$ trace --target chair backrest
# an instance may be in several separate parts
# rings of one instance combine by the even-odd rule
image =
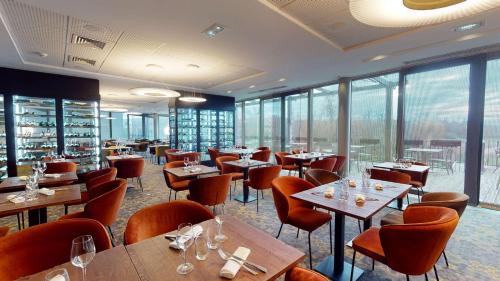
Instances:
[[[296,149],[292,149],[292,154],[299,154],[301,153],[301,149],[299,148],[294,148]],[[302,152],[307,153],[307,150],[302,150]]]
[[[271,184],[273,180],[279,176],[282,168],[278,165],[274,165],[276,166],[262,167],[254,168],[249,170],[249,184],[252,188],[257,189],[267,189],[272,188]]]
[[[321,169],[329,171],[333,171],[335,164],[337,160],[336,158],[324,158],[324,159],[313,161],[310,164],[310,168],[313,169]]]
[[[251,159],[266,162],[268,162],[270,157],[271,151],[269,150],[260,150],[254,153],[253,152]]]
[[[112,225],[116,220],[118,216],[121,205],[124,199],[127,188],[127,181],[123,179],[118,179],[103,183],[94,187],[89,192],[89,197],[90,199],[84,207],[84,213],[85,217],[99,221],[104,225]]]
[[[94,220],[88,219],[69,219],[50,222],[31,227],[4,237],[0,238],[0,281],[8,281],[39,272],[70,261],[71,244],[73,239],[82,235],[91,235],[94,241],[97,253],[98,252],[111,248],[111,242],[106,230],[102,224]]]
[[[168,187],[171,187],[173,182],[174,183],[179,181],[183,181],[182,180],[177,177],[165,171],[165,169],[170,168],[184,167],[185,166],[183,161],[172,161],[174,162],[169,162],[164,164],[163,169],[163,173],[165,181]]]
[[[275,155],[276,160],[278,165],[292,165],[296,162],[292,159],[284,157],[291,154],[287,152],[276,152]]]
[[[1,227],[0,228],[0,238],[4,236],[6,236],[10,229],[8,228],[10,227],[3,226]]]
[[[120,159],[115,161],[114,163],[114,167],[117,168],[117,173],[116,177],[119,178],[125,179],[138,177],[142,176],[144,169],[145,164],[145,160],[142,158],[123,158],[125,159]]]
[[[412,180],[417,180],[421,182],[423,186],[425,186],[427,181],[428,175],[430,169],[428,169],[422,173],[409,173],[411,176]],[[423,166],[429,166],[427,163],[412,161],[412,165]]]
[[[187,200],[178,200],[171,202],[158,204],[144,208],[140,210],[130,217],[127,224],[124,235],[124,245],[132,244],[161,234],[163,234],[177,229],[178,225],[182,223],[189,223],[196,224],[214,218],[212,213],[199,203]]]
[[[270,150],[270,147],[264,146],[260,147],[258,147],[257,150]]]
[[[46,163],[47,167],[45,173],[49,174],[56,173],[60,173],[75,172],[77,171],[77,167],[76,163],[64,161],[65,162],[50,162]]]
[[[458,214],[460,218],[466,208],[467,204],[468,204],[469,196],[465,194],[456,192],[431,192],[423,195],[421,199],[421,203],[412,204],[412,205],[419,206],[425,205],[426,206],[439,206],[454,209]]]
[[[167,152],[167,160],[168,162],[179,161],[183,161],[185,157],[189,159],[189,161],[193,161],[196,159],[201,159],[201,153],[197,152],[187,152],[189,153],[173,154],[168,154]]]
[[[303,268],[298,267],[294,267],[286,273],[285,277],[285,281],[329,281],[330,279],[315,271]]]
[[[318,186],[334,182],[339,180],[341,178],[336,173],[321,169],[310,169],[305,172],[305,177],[307,181],[308,181],[316,186]]]
[[[115,178],[116,176],[116,172],[117,172],[116,168],[112,167],[108,168],[105,168],[93,171],[88,172],[83,176],[83,180],[87,186],[88,184],[89,186],[89,182],[91,182],[95,180],[97,178],[104,175],[107,175],[111,177],[113,174],[114,173]]]
[[[207,148],[208,152],[209,156],[210,156],[210,160],[214,163],[215,163],[216,159],[217,158],[219,154],[219,150],[217,148],[209,147]]]
[[[146,152],[148,148],[149,144],[149,141],[142,141],[144,142],[140,142],[137,146],[136,145],[134,150],[138,152]]]
[[[333,157],[336,158],[336,162],[334,167],[332,171],[336,173],[338,173],[343,167],[345,163],[346,159],[346,157],[345,156],[337,155]]]
[[[277,178],[272,181],[272,189],[275,206],[280,220],[283,223],[287,223],[288,213],[295,208],[299,207],[312,208],[312,205],[309,204],[290,197],[292,194],[300,192],[314,187],[314,185],[302,179],[296,177],[290,176],[283,176]]]
[[[227,174],[223,175],[202,178],[196,179],[191,181],[189,187],[189,199],[199,203],[203,205],[212,206],[223,204],[225,201],[230,188],[232,176]]]
[[[395,171],[386,170],[380,169],[371,169],[371,178],[385,181],[398,183],[405,184],[409,184],[411,180],[411,177],[407,174]]]
[[[100,184],[112,181],[116,179],[117,171],[118,170],[114,167],[105,169],[102,170],[107,170],[107,173],[101,175],[94,178],[89,179],[86,184],[86,188],[88,193],[89,193],[89,196],[92,196],[92,189],[96,186],[100,185]],[[93,197],[89,197],[90,199]]]
[[[236,172],[241,172],[241,170],[237,167],[232,166],[223,164],[224,162],[233,161],[239,160],[239,158],[232,156],[221,156],[216,159],[216,164],[217,168],[221,171],[221,174],[224,174]]]
[[[379,233],[382,247],[386,257],[386,264],[392,269],[404,274],[413,275],[421,275],[431,270],[443,251],[449,239],[457,225],[459,217],[456,211],[452,209],[442,207],[426,206],[410,206],[404,211],[403,215],[405,224],[399,224],[382,226]]]

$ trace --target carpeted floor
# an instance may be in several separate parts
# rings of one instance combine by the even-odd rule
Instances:
[[[446,268],[443,258],[438,261],[437,266],[440,280],[500,280],[500,212],[481,208],[468,207],[465,212],[456,230],[448,244],[446,252],[451,266]],[[126,198],[121,210],[119,219],[113,227],[116,243],[122,243],[122,237],[128,218],[139,209],[157,203],[168,201],[168,193],[160,166],[147,163],[143,178],[144,192],[139,189],[128,189]],[[244,205],[236,201],[230,201],[226,204],[225,213],[234,216],[275,236],[278,230],[280,223],[277,217],[270,189],[264,192],[265,200],[259,200],[259,213],[256,213],[255,203]],[[376,264],[375,270],[371,271],[371,260],[358,254],[356,265],[366,270],[364,274],[359,280],[405,280],[404,275],[398,273],[381,264]],[[329,255],[328,226],[326,225],[312,234],[313,264],[317,263]],[[297,240],[296,235],[296,229],[285,225],[279,239],[307,253],[307,234],[303,231]],[[350,218],[346,218],[346,242],[358,234],[357,220]],[[13,232],[17,231],[17,221],[15,216],[0,219],[0,225],[9,225]],[[55,220],[64,213],[63,206],[49,208],[49,220]],[[381,215],[395,210],[385,209],[374,217],[373,225],[378,226]],[[345,247],[345,258],[350,261],[352,254],[352,248]],[[424,280],[424,276],[414,276],[410,280]],[[184,199],[187,193],[178,193],[178,199]],[[70,212],[80,209],[80,205],[70,208]],[[435,280],[433,273],[429,273],[430,280]],[[306,267],[309,263],[307,258],[302,266]],[[241,191],[241,183],[237,188],[237,193]]]

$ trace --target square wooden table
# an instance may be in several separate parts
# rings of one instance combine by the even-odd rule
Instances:
[[[217,168],[211,167],[204,165],[196,165],[196,168],[200,169],[199,170],[195,171],[188,170],[184,167],[168,168],[164,169],[166,172],[171,174],[179,178],[188,178],[197,177],[203,175],[211,174],[220,172]]]
[[[237,154],[241,156],[242,155],[248,154],[252,154],[261,150],[251,149],[226,149],[222,151],[220,151],[220,153],[225,154]]]
[[[99,281],[119,280],[122,281],[137,281],[141,280],[124,246],[121,245],[116,247],[97,253],[93,260],[88,266],[86,280]],[[65,268],[68,272],[71,281],[78,280],[82,280],[82,269],[74,266],[68,261],[68,262],[47,270],[25,277],[18,279],[21,280],[45,280],[45,275],[51,271],[56,269]],[[69,254],[68,255],[68,260],[70,259]]]
[[[332,157],[336,155],[335,154],[329,153],[319,153],[314,152],[310,153],[294,154],[286,155],[285,158],[293,159],[297,164],[299,167],[299,178],[303,178],[303,168],[304,162],[308,162],[316,159]]]
[[[39,186],[42,187],[51,186],[56,186],[61,183],[66,184],[73,181],[73,182],[78,180],[78,175],[74,172],[70,172],[66,173],[60,173],[61,177],[44,177],[39,179]],[[26,180],[22,180],[21,177],[7,177],[4,181],[0,183],[0,193],[10,192],[17,191],[24,191],[26,184]]]
[[[373,167],[385,169],[394,170],[404,172],[423,173],[431,168],[429,166],[417,165],[412,165],[409,167],[405,167],[400,164],[391,162],[384,162],[382,163],[377,163],[373,164]]]
[[[143,156],[134,154],[132,155],[122,155],[106,156],[107,161],[115,161],[125,159],[134,159],[143,158]]]
[[[142,280],[154,281],[173,280],[228,280],[218,276],[219,272],[226,261],[219,257],[216,250],[210,250],[206,261],[195,260],[195,248],[194,244],[187,250],[188,261],[194,265],[194,270],[183,277],[176,273],[176,267],[184,261],[178,251],[169,248],[170,241],[164,238],[164,234],[159,236],[126,246],[128,252],[137,271]],[[242,268],[233,280],[274,280],[303,260],[305,256],[302,252],[292,247],[264,232],[233,217],[224,215],[224,220],[222,231],[228,238],[221,246],[224,251],[232,253],[240,246],[246,247],[252,250],[247,260],[262,265],[268,269],[267,273],[260,272],[256,277]],[[209,224],[215,224],[214,219],[200,223],[205,228]]]
[[[340,200],[339,196],[341,189],[340,181],[320,186],[294,194],[290,197],[310,203],[318,207],[331,211],[335,213],[334,255],[328,257],[314,269],[333,280],[349,280],[351,265],[344,261],[345,227],[345,216],[353,217],[364,221],[364,229],[371,227],[371,219],[375,214],[399,196],[408,190],[411,186],[409,185],[383,181],[372,180],[372,187],[376,183],[380,183],[385,187],[381,192],[372,188],[361,188],[361,181],[358,181],[357,187],[353,188],[349,188],[349,196],[347,200]],[[324,197],[323,192],[329,186],[333,186],[335,193],[333,198],[328,198]],[[361,204],[355,202],[355,194],[364,194],[367,200]],[[353,276],[355,281],[362,275],[363,271],[359,268],[355,267]]]
[[[248,173],[250,168],[254,167],[265,166],[270,164],[272,163],[261,161],[255,160],[251,160],[247,161],[242,159],[239,160],[231,161],[224,162],[224,165],[227,165],[237,167],[241,169],[243,173],[243,177],[245,181],[246,180],[248,179]],[[241,195],[236,196],[235,199],[236,200],[245,204],[256,200],[256,197],[252,196],[250,196],[249,191],[249,187],[244,185],[243,186],[243,194]]]

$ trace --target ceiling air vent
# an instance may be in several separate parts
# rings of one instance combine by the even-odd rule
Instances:
[[[84,58],[68,55],[68,62],[69,62],[82,65],[89,66],[95,66],[96,62],[95,60],[91,60],[91,59]]]
[[[248,93],[250,94],[261,93],[265,92],[272,91],[285,88],[287,87],[286,85],[283,85],[279,86],[263,89],[250,92]]]
[[[73,34],[72,37],[72,44],[79,45],[88,46],[94,48],[104,49],[106,43],[101,41],[96,40]]]

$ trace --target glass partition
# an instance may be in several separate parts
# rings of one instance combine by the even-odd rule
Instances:
[[[166,115],[159,115],[158,118],[158,139],[167,143],[169,142],[169,117]]]
[[[134,115],[130,114],[128,115],[129,121],[129,133],[130,131],[129,138],[132,140],[138,139],[142,139],[143,137],[143,130],[142,115]]]
[[[263,146],[270,147],[273,152],[281,151],[281,98],[275,98],[263,100]],[[274,157],[269,158],[274,160]]]
[[[152,115],[145,115],[144,118],[145,119],[144,126],[145,124],[144,133],[144,138],[151,140],[155,139],[155,127],[154,116]]]
[[[242,103],[236,103],[235,108],[235,145],[241,145],[244,143],[243,136],[243,124],[242,107]]]
[[[245,123],[245,130],[244,134],[245,138],[245,145],[249,148],[256,148],[260,146],[259,142],[260,134],[260,98],[255,100],[247,101],[244,103],[245,109],[244,121]]]
[[[111,115],[112,134],[112,138],[117,140],[124,141],[128,139],[128,128],[127,115],[126,113],[116,112],[112,112]],[[141,126],[142,128],[142,124],[141,122]]]
[[[291,95],[285,97],[285,150],[289,151],[296,148],[301,148],[307,151],[308,117],[308,93],[303,93],[299,94]]]
[[[313,89],[311,99],[312,97],[312,143],[311,145],[312,151],[319,151],[337,153],[338,149],[338,135],[337,131],[338,123],[338,84],[331,85]]]
[[[110,112],[101,111],[100,115],[101,135],[101,140],[104,141],[110,139],[111,139],[111,130],[110,125],[111,121]]]

